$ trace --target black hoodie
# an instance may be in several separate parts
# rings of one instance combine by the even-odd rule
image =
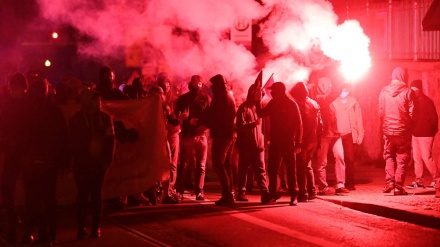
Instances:
[[[412,118],[414,105],[413,100],[413,95],[411,91],[405,83],[406,77],[406,73],[404,69],[398,67],[393,70],[391,83],[383,88],[379,96],[379,116],[382,122],[383,135],[409,135],[411,132],[411,120]]]

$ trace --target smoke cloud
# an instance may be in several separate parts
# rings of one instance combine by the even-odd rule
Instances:
[[[194,74],[200,74],[208,80],[210,76],[220,73],[230,80],[240,82],[245,90],[254,80],[261,68],[264,72],[263,81],[273,73],[275,80],[291,84],[300,81],[307,81],[310,71],[326,65],[328,56],[339,62],[347,58],[334,50],[343,39],[332,38],[338,33],[345,32],[337,24],[337,17],[328,1],[320,0],[262,0],[263,5],[253,0],[226,0],[222,1],[212,0],[110,0],[38,0],[42,14],[45,18],[54,22],[71,24],[82,34],[91,37],[92,41],[79,44],[79,52],[85,56],[100,57],[119,55],[115,51],[121,48],[137,47],[141,52],[144,66],[165,64],[173,74],[186,78]],[[228,33],[236,17],[245,17],[259,22],[260,30],[258,34],[273,56],[258,67],[255,56],[243,46],[236,44],[229,39]],[[360,36],[362,41],[356,48],[369,56],[368,49],[369,42],[359,25],[350,25],[358,30],[350,34]]]

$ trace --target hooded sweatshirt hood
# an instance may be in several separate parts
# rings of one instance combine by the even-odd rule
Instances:
[[[332,90],[332,86],[331,81],[330,79],[326,77],[323,77],[318,80],[318,85],[317,90],[318,94],[322,94],[325,95],[329,94]]]
[[[308,90],[306,86],[303,82],[299,82],[294,85],[295,86],[291,89],[290,93],[295,100],[305,100],[309,94]]]
[[[393,70],[392,75],[392,79],[393,81],[396,80],[406,83],[408,78],[407,71],[406,69],[399,67],[397,67]]]
[[[392,97],[395,97],[405,90],[409,88],[406,84],[407,78],[407,74],[406,70],[400,67],[397,67],[393,70],[392,75],[392,80],[390,84],[384,88],[384,92],[388,94]]]

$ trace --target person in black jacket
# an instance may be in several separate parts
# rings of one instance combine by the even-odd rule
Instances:
[[[317,147],[321,145],[322,131],[323,126],[320,111],[320,107],[317,102],[308,97],[308,90],[306,86],[303,82],[297,82],[291,90],[290,92],[298,105],[301,115],[303,126],[303,139],[301,151],[296,157],[297,159],[297,176],[299,191],[298,201],[302,202],[316,198],[317,192],[316,193],[314,174],[311,164],[311,159]]]
[[[21,163],[20,161],[23,137],[22,134],[28,123],[24,122],[23,117],[26,113],[24,108],[25,98],[28,86],[27,81],[24,75],[20,73],[15,73],[8,82],[9,90],[9,97],[5,100],[4,107],[0,113],[0,137],[0,151],[3,151],[5,156],[3,166],[3,170],[0,176],[1,200],[6,213],[7,233],[7,241],[15,245],[18,239],[17,233],[19,220],[19,216],[15,204],[15,191],[17,181],[21,172]]]
[[[382,129],[385,141],[384,146],[384,158],[386,162],[385,170],[386,172],[386,184],[383,190],[384,194],[393,191],[395,195],[407,195],[407,193],[403,188],[406,170],[408,164],[411,156],[411,125],[413,114],[414,103],[413,99],[413,95],[406,83],[408,77],[406,69],[397,66],[392,73],[392,79],[389,85],[385,86],[382,90],[379,96],[379,114],[382,124]]]
[[[203,125],[198,128],[198,133],[202,133],[206,128],[206,127],[210,129],[210,133],[213,140],[212,145],[212,161],[213,165],[216,170],[222,189],[222,195],[220,199],[214,203],[218,206],[222,206],[234,204],[235,200],[232,191],[233,188],[230,168],[228,164],[231,151],[234,143],[235,131],[235,122],[236,110],[234,98],[232,96],[226,89],[226,81],[222,75],[218,74],[211,78],[210,79],[213,96],[211,104],[207,111],[205,116],[202,121],[206,126]]]
[[[86,227],[86,220],[87,208],[89,197],[91,201],[92,225],[90,237],[96,238],[101,236],[100,228],[102,205],[102,187],[106,173],[114,157],[115,141],[115,137],[112,119],[108,114],[101,111],[101,95],[94,91],[87,89],[81,92],[78,98],[81,108],[69,121],[70,139],[74,166],[73,171],[77,187],[77,221],[78,227],[77,238],[82,239],[87,236]]]
[[[23,121],[28,124],[26,129],[23,130],[24,139],[21,157],[23,161],[23,179],[26,216],[24,220],[25,230],[26,234],[24,238],[27,241],[31,239],[35,227],[38,233],[37,244],[53,245],[56,239],[56,185],[58,173],[63,170],[67,170],[69,165],[67,125],[62,112],[48,97],[48,83],[46,79],[38,78],[30,83],[27,101],[25,106],[26,114]]]
[[[285,165],[289,191],[291,198],[289,205],[296,206],[298,202],[298,192],[296,164],[296,160],[295,156],[301,151],[303,128],[300,112],[297,103],[289,98],[286,93],[286,88],[283,82],[275,82],[269,89],[273,98],[269,102],[266,107],[262,108],[259,105],[257,112],[262,116],[270,116],[270,133],[271,133],[268,165],[269,189],[272,199],[276,200],[281,197],[276,192],[278,171],[283,160]]]
[[[204,187],[206,164],[208,149],[208,135],[207,131],[196,132],[197,128],[200,126],[201,122],[199,121],[208,108],[211,102],[211,98],[202,91],[202,78],[198,75],[193,75],[188,86],[189,91],[179,97],[176,103],[175,114],[178,116],[183,114],[187,114],[187,118],[182,121],[181,142],[181,159],[178,178],[178,189],[180,194],[183,194],[186,183],[190,182],[192,168],[195,167],[195,182],[194,191],[196,196],[196,200],[204,200]]]
[[[420,187],[424,188],[423,172],[425,164],[434,181],[427,187],[435,188],[438,180],[440,179],[439,169],[432,156],[432,150],[434,138],[438,131],[438,117],[434,102],[427,96],[423,93],[422,80],[416,80],[411,83],[411,89],[414,93],[415,98],[414,103],[414,109],[412,121],[412,150],[414,162],[414,169],[416,177],[414,182],[407,186],[407,188],[416,188]]]
[[[261,191],[261,202],[265,204],[276,201],[272,200],[268,191],[264,158],[264,137],[262,133],[262,121],[256,112],[257,106],[262,97],[262,91],[257,85],[253,84],[249,88],[246,101],[239,106],[237,112],[237,119],[236,123],[237,127],[237,139],[236,144],[239,153],[238,174],[238,193],[236,199],[238,201],[248,201],[246,194],[247,175],[250,165],[254,170],[255,179]]]

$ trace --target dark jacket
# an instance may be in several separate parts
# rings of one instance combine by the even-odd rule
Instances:
[[[103,170],[109,167],[113,159],[115,144],[115,135],[111,117],[106,113],[99,111],[93,114],[87,114],[80,109],[70,120],[69,125],[71,146],[74,164],[74,170],[79,171],[83,171],[99,169]]]
[[[207,109],[206,114],[202,119],[201,124],[207,126],[210,130],[210,134],[212,138],[232,139],[236,133],[235,124],[236,109],[235,105],[235,101],[231,94],[227,91],[226,86],[226,82],[222,75],[216,75],[210,79],[212,86],[213,98],[210,107]]]
[[[435,136],[438,130],[438,117],[435,106],[433,101],[424,94],[420,93],[419,95],[415,97],[413,114],[412,123],[413,124],[412,135],[416,137],[431,137]]]
[[[317,102],[308,97],[307,97],[305,101],[297,101],[297,103],[301,113],[301,117],[303,125],[303,144],[309,144],[314,143],[320,145],[321,143],[323,127],[322,119],[321,118],[320,107]]]
[[[201,119],[204,113],[209,106],[211,102],[211,98],[206,94],[202,92],[194,92],[190,91],[190,92],[184,94],[180,96],[177,100],[175,110],[175,115],[177,116],[186,110],[189,110],[189,117],[182,122],[181,130],[182,136],[188,137],[197,135],[196,130],[200,125],[200,122],[196,125],[191,125],[190,122],[191,118]]]
[[[323,127],[322,136],[325,137],[338,137],[339,135],[335,113],[331,108],[330,105],[339,95],[333,90],[332,91],[332,86],[330,80],[326,78],[320,78],[317,88],[316,102],[319,104],[321,113]]]
[[[382,122],[382,129],[384,135],[407,135],[411,134],[411,119],[413,115],[413,108],[414,108],[412,92],[403,81],[402,82],[396,79],[391,81],[391,83],[383,88],[379,96],[379,116]]]
[[[257,110],[260,116],[269,116],[271,129],[270,131],[271,135],[270,140],[271,144],[278,145],[292,145],[292,144],[296,146],[301,145],[303,136],[303,126],[300,112],[298,106],[295,101],[291,100],[287,95],[283,95],[278,98],[274,98],[270,100],[266,107]]]
[[[28,123],[28,127],[24,129],[23,156],[26,163],[29,167],[25,167],[23,174],[32,176],[36,172],[45,172],[52,170],[67,169],[68,165],[68,138],[67,125],[62,112],[57,106],[48,99],[39,99],[28,98],[26,104],[26,115],[23,120]]]
[[[236,144],[239,149],[256,149],[260,151],[264,151],[264,137],[262,133],[262,123],[261,118],[257,115],[257,111],[256,102],[252,100],[248,92],[247,100],[238,107],[237,114],[236,124],[237,128],[237,139]],[[250,90],[251,94],[252,85]]]
[[[235,119],[236,113],[235,106],[235,102],[232,96],[226,90],[223,94],[215,96],[214,97],[209,108],[206,113],[205,121],[207,126],[210,130],[210,134],[212,138],[222,138],[229,139],[234,137],[235,131]]]

